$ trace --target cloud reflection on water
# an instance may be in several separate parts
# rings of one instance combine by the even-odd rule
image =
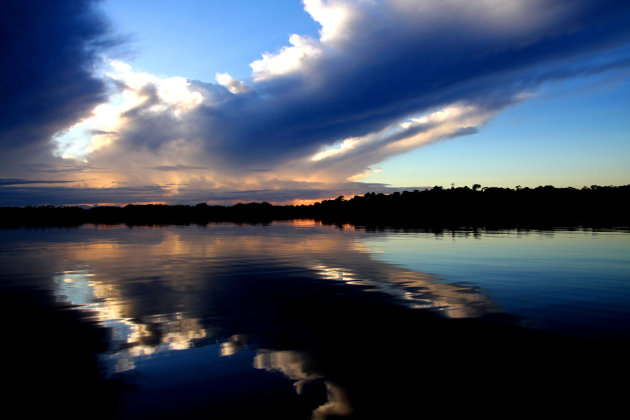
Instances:
[[[254,368],[270,371],[278,371],[294,382],[294,386],[297,393],[301,394],[304,387],[307,383],[324,378],[323,374],[316,371],[315,365],[306,354],[294,351],[276,351],[262,350],[256,353],[254,360]],[[328,415],[344,416],[352,413],[352,407],[348,397],[344,389],[335,384],[330,381],[324,381],[327,393],[327,401],[315,409],[312,416],[313,420],[325,419]]]
[[[181,312],[157,315],[144,317],[142,322],[124,316],[131,314],[119,303],[121,298],[111,285],[95,283],[89,280],[94,275],[85,270],[67,271],[54,276],[54,282],[56,286],[55,294],[60,302],[73,304],[76,308],[89,311],[96,320],[111,331],[111,352],[104,358],[110,361],[109,372],[112,374],[135,369],[135,359],[163,351],[182,350],[191,348],[194,340],[205,338],[207,334],[198,319],[185,317]]]
[[[279,223],[272,227],[217,225],[201,228],[187,227],[115,229],[101,238],[104,230],[87,228],[87,240],[46,244],[54,255],[56,272],[53,276],[53,292],[56,299],[87,313],[110,332],[109,350],[100,356],[109,377],[138,369],[139,363],[177,351],[219,343],[219,356],[229,357],[248,347],[257,349],[251,365],[257,370],[281,373],[293,383],[298,396],[309,383],[319,382],[327,399],[313,409],[313,419],[325,418],[330,415],[348,415],[353,409],[345,389],[323,371],[308,348],[295,349],[265,337],[276,328],[300,337],[302,326],[293,324],[290,300],[301,293],[286,290],[293,288],[301,289],[303,281],[359,288],[353,293],[377,292],[409,308],[428,308],[454,318],[481,316],[497,309],[490,299],[473,288],[449,284],[429,274],[411,271],[376,259],[361,245],[360,240],[365,233],[346,226],[338,229],[304,221],[294,223]]]
[[[65,305],[70,304],[109,330],[109,350],[101,355],[111,376],[140,382],[142,388],[133,404],[157,413],[170,403],[152,395],[160,387],[176,394],[178,401],[207,402],[204,408],[255,412],[260,406],[233,406],[237,399],[277,399],[260,404],[274,410],[288,402],[305,407],[315,419],[348,414],[360,418],[374,408],[387,419],[392,410],[414,407],[418,394],[427,396],[421,403],[439,412],[452,397],[447,390],[456,382],[462,391],[456,395],[471,404],[486,392],[476,388],[482,378],[493,377],[491,392],[509,401],[523,402],[529,388],[526,380],[548,379],[536,385],[551,392],[559,383],[578,393],[585,388],[573,361],[580,355],[609,351],[517,328],[510,317],[485,316],[499,309],[480,289],[395,265],[367,248],[364,239],[392,234],[316,225],[303,222],[260,226],[213,225],[202,227],[71,229],[55,238],[53,230],[42,233],[32,242],[23,240],[0,257],[6,269],[6,282],[24,282],[46,277],[52,297]],[[275,380],[273,392],[266,389]]]
[[[343,232],[326,229],[300,234],[299,230],[267,235],[265,230],[229,229],[220,226],[203,229],[170,229],[153,233],[137,228],[129,242],[88,242],[64,246],[68,264],[90,269],[69,270],[56,274],[54,280],[57,297],[95,312],[100,322],[114,330],[116,353],[126,360],[164,350],[177,350],[190,348],[196,340],[208,337],[207,304],[197,299],[201,292],[223,287],[217,281],[229,281],[231,270],[246,270],[249,263],[257,270],[292,275],[310,274],[322,279],[338,281],[368,289],[386,293],[414,308],[432,308],[454,318],[481,316],[497,309],[490,299],[470,287],[449,284],[429,274],[414,272],[373,259],[358,243],[360,233],[347,229]],[[311,227],[300,221],[298,227]],[[130,361],[125,366],[134,366]]]
[[[190,349],[201,343],[220,342],[220,356],[232,356],[251,341],[249,336],[224,324],[231,310],[250,309],[248,292],[238,287],[249,285],[233,278],[242,275],[256,281],[256,277],[293,276],[315,278],[334,283],[339,282],[367,290],[385,293],[406,306],[438,310],[448,317],[476,317],[495,310],[495,305],[485,296],[470,288],[448,284],[428,274],[410,271],[372,258],[359,241],[362,232],[346,227],[340,231],[301,221],[292,226],[284,224],[274,230],[253,227],[245,229],[218,225],[207,228],[133,229],[116,240],[110,239],[63,244],[62,251],[66,269],[54,275],[55,296],[61,301],[91,312],[98,322],[111,330],[110,350],[101,357],[109,376],[137,369],[137,363],[167,352]],[[300,394],[305,384],[319,379],[325,385],[327,400],[313,410],[313,419],[325,418],[329,415],[345,415],[351,412],[351,405],[344,389],[325,377],[306,352],[289,349],[262,349],[255,354],[253,365],[254,369],[280,372],[294,383],[295,391]],[[268,301],[275,290],[266,290],[254,299]],[[221,291],[227,287],[237,291],[229,294],[227,306]],[[254,310],[260,312],[260,306],[254,305]],[[252,316],[268,316],[253,312]]]

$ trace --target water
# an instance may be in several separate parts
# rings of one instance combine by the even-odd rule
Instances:
[[[0,230],[0,255],[5,361],[13,391],[8,401],[18,401],[22,410],[60,411],[65,417],[144,418],[410,418],[439,413],[504,413],[505,406],[552,410],[565,415],[583,396],[600,410],[612,408],[618,391],[612,378],[628,371],[626,357],[630,335],[630,233],[617,230],[395,232],[332,227],[307,220],[261,226],[222,224],[204,226],[130,227],[126,226]]]

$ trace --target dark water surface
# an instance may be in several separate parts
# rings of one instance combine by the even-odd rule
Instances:
[[[261,226],[214,225],[154,227],[97,227],[0,230],[0,255],[5,382],[10,384],[5,408],[13,406],[24,414],[60,414],[66,418],[407,418],[480,414],[492,417],[551,414],[606,414],[626,404],[630,331],[630,234],[621,230],[395,232],[324,226],[306,220]]]

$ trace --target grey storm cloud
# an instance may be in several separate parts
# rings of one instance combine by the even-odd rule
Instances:
[[[202,202],[228,205],[240,202],[258,202],[267,201],[277,203],[290,202],[294,200],[322,200],[342,194],[349,196],[362,194],[366,191],[388,194],[398,191],[419,189],[423,187],[391,187],[383,184],[350,182],[332,185],[301,183],[288,183],[281,188],[248,190],[215,189],[211,190],[184,186],[176,196],[172,195],[166,186],[152,186],[97,188],[56,186],[32,186],[28,184],[48,184],[43,182],[20,180],[7,180],[4,184],[0,179],[0,206],[57,205],[74,205],[104,203],[116,203],[120,204],[146,202],[165,202],[169,204],[196,204]]]
[[[167,191],[163,187],[157,186],[125,187],[103,188],[69,187],[58,186],[50,187],[21,185],[7,186],[0,185],[0,206],[56,205],[76,205],[98,203],[122,203],[145,202],[163,201]]]
[[[74,181],[54,180],[35,180],[13,179],[0,179],[0,187],[5,186],[25,185],[32,184],[57,184],[70,183]]]
[[[53,135],[91,112],[92,108],[107,99],[106,83],[93,75],[93,70],[102,52],[117,44],[118,40],[112,36],[107,21],[95,8],[95,1],[58,0],[54,1],[37,1],[3,0],[0,4],[0,50],[2,54],[2,65],[0,71],[0,163],[3,170],[26,161],[50,158],[52,147],[50,140]]]

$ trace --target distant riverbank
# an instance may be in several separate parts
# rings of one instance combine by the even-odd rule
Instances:
[[[477,186],[445,189],[440,187],[389,194],[368,193],[350,198],[341,197],[308,205],[272,205],[268,203],[241,203],[231,206],[208,205],[204,203],[193,205],[154,205],[98,206],[87,208],[70,206],[10,207],[0,208],[0,227],[39,226],[78,226],[85,223],[143,225],[168,224],[202,224],[218,222],[267,223],[275,220],[312,219],[333,224],[348,223],[365,226],[412,227],[442,228],[449,227],[528,227],[581,226],[630,227],[630,213],[624,203],[630,202],[630,186],[593,186],[580,189],[548,186],[514,189]]]

